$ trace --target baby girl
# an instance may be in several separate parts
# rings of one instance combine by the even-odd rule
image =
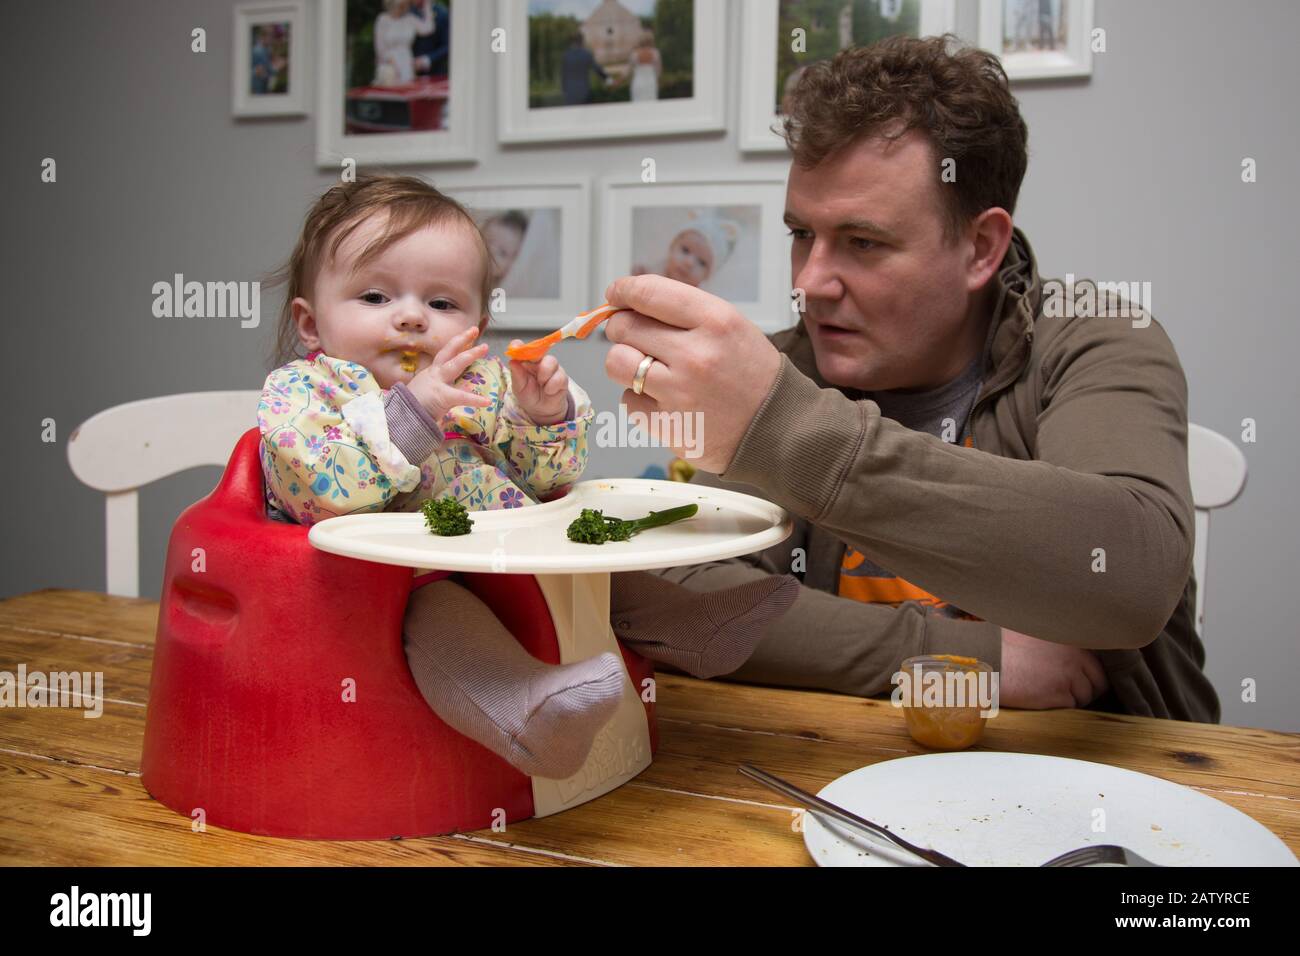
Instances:
[[[632,274],[658,274],[695,287],[702,287],[729,259],[739,238],[740,228],[738,223],[721,217],[713,210],[691,210],[685,223],[673,238],[663,259],[649,264],[641,263],[633,264]]]
[[[461,205],[414,177],[364,176],[326,191],[310,211],[292,257],[277,278],[290,286],[279,322],[277,352],[257,410],[269,516],[308,524],[339,515],[381,511],[417,511],[426,499],[453,496],[472,511],[518,507],[558,494],[578,479],[587,461],[587,432],[594,414],[588,396],[549,355],[535,362],[503,362],[475,342],[486,324],[492,262],[480,232]],[[620,658],[611,652],[565,665],[548,665],[533,658],[475,595],[446,573],[416,577],[403,625],[404,648],[415,684],[438,717],[529,775],[562,779],[580,770],[598,731],[613,716],[626,679]],[[786,574],[719,592],[698,593],[645,572],[611,574],[611,612],[621,639],[644,655],[704,678],[734,671],[751,655],[765,624],[786,612],[798,591],[798,579]],[[299,342],[308,355],[286,362]]]

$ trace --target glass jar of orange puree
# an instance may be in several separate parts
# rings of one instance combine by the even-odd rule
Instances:
[[[908,658],[902,663],[902,670],[908,677],[907,692],[902,695],[902,704],[908,731],[918,744],[937,750],[960,750],[972,746],[981,738],[987,718],[982,716],[981,695],[991,693],[993,668],[988,663],[969,657],[938,654]]]

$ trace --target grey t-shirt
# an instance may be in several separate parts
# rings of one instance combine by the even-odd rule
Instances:
[[[968,419],[979,392],[984,372],[983,356],[979,356],[953,381],[936,388],[919,392],[884,391],[863,393],[863,397],[877,403],[883,415],[912,430],[928,433],[958,444],[965,444],[969,436]],[[915,598],[915,592],[905,589],[893,573],[875,563],[869,558],[850,547],[846,551],[841,573],[841,592],[843,596],[855,595],[858,599],[895,601]],[[943,602],[933,610],[948,617],[961,618],[970,616],[953,605]],[[872,581],[851,582],[845,578],[877,579]]]

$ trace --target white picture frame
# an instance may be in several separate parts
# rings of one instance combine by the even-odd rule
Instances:
[[[232,112],[237,117],[289,116],[306,114],[309,102],[308,81],[310,74],[307,58],[312,47],[308,33],[310,26],[305,0],[279,0],[275,2],[241,3],[233,6]],[[253,84],[252,44],[250,33],[256,26],[288,24],[287,90],[283,93],[256,92],[250,88]]]
[[[547,253],[559,252],[557,293],[554,297],[511,294],[508,281],[501,287],[504,309],[492,308],[491,329],[552,331],[593,306],[588,300],[591,270],[591,184],[585,179],[529,180],[523,183],[506,185],[477,183],[456,184],[438,183],[436,187],[465,206],[473,215],[481,211],[524,210],[536,212],[559,210],[558,242],[554,251],[544,248],[552,234],[529,231],[521,245],[515,265],[526,268],[530,277],[547,268]]]
[[[694,47],[692,63],[693,96],[689,98],[673,98],[640,103],[626,102],[531,108],[529,102],[529,0],[498,0],[498,25],[504,28],[508,44],[506,52],[498,54],[498,140],[502,143],[517,143],[658,136],[726,130],[724,82],[727,16],[727,0],[694,0],[693,15]]]
[[[1066,34],[1063,48],[1052,50],[1008,51],[1005,44],[1006,0],[979,0],[979,43],[982,48],[998,56],[1010,81],[1045,80],[1090,76],[1092,72],[1091,34],[1094,28],[1094,0],[1067,0],[1065,23]],[[1062,0],[1053,0],[1058,5]]]
[[[345,120],[345,89],[346,0],[319,0],[317,93],[316,156],[317,166],[339,168],[346,159],[364,164],[429,165],[478,161],[474,149],[475,98],[474,91],[476,50],[480,45],[480,4],[474,0],[455,0],[450,9],[451,48],[450,53],[449,98],[446,129],[374,133],[348,133]],[[382,105],[375,101],[376,113]]]
[[[634,214],[636,209],[727,209],[756,206],[759,214],[749,239],[758,246],[755,252],[744,250],[739,240],[727,265],[736,268],[735,262],[756,272],[755,294],[752,298],[728,296],[720,286],[705,283],[699,287],[727,299],[767,335],[795,325],[798,318],[792,307],[790,276],[791,240],[783,224],[786,181],[784,176],[773,176],[769,173],[729,177],[725,179],[685,179],[647,183],[635,178],[605,177],[599,183],[599,229],[601,251],[592,289],[592,302],[603,302],[604,291],[612,280],[631,273],[634,263]],[[724,277],[720,269],[715,278]]]
[[[781,152],[787,149],[785,140],[776,129],[782,118],[772,104],[777,81],[777,53],[780,0],[743,0],[741,32],[742,40],[740,118],[738,137],[740,149],[747,152]],[[958,33],[956,0],[920,0],[920,34],[925,37],[950,32]]]

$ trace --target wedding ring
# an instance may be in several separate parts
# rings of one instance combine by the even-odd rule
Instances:
[[[643,392],[646,378],[649,368],[657,360],[652,356],[646,355],[639,365],[632,381],[632,389],[636,395],[641,395]]]

